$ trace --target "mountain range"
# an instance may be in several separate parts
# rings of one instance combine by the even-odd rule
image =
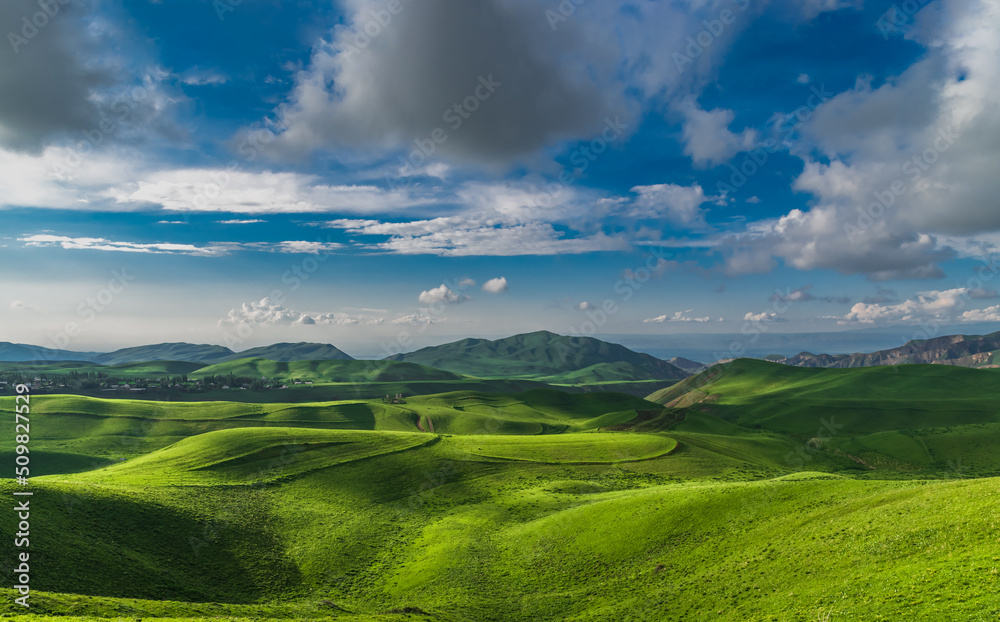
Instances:
[[[684,379],[705,369],[708,365],[682,357],[665,360],[632,350],[622,345],[588,337],[563,336],[544,330],[494,340],[469,338],[392,356],[383,360],[410,363],[466,376],[544,381],[553,384],[584,384]],[[223,346],[206,344],[168,343],[131,347],[105,353],[59,350],[24,344],[0,343],[0,362],[83,362],[109,366],[117,366],[156,361],[218,365],[251,359],[284,363],[308,361],[354,361],[351,356],[331,344],[301,342],[273,344],[237,352]],[[983,335],[953,335],[910,341],[903,346],[868,353],[830,354],[803,352],[789,357],[778,355],[763,357],[768,361],[796,367],[838,368],[871,367],[904,364],[938,364],[978,368],[1000,367],[1000,331]]]
[[[904,364],[939,364],[977,368],[991,368],[1000,367],[1000,331],[985,335],[952,335],[920,340],[912,340],[900,347],[868,353],[842,354],[832,355],[803,352],[791,357],[773,356],[765,357],[770,361],[798,367],[850,368],[857,367],[869,367]]]
[[[52,349],[31,345],[0,342],[0,362],[33,362],[82,361],[111,366],[153,361],[170,361],[213,364],[247,358],[261,358],[282,362],[309,360],[354,360],[334,345],[302,342],[296,343],[279,343],[238,352],[219,345],[181,343],[166,343],[125,348],[108,353],[80,352]]]

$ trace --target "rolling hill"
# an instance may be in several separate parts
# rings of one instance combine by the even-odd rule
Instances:
[[[92,362],[107,365],[116,365],[154,361],[173,361],[206,363],[218,361],[234,354],[231,349],[220,346],[203,344],[199,345],[184,343],[163,343],[161,344],[140,346],[121,349],[113,352],[98,355],[92,358]]]
[[[649,395],[646,399],[664,405],[673,420],[692,415],[710,416],[710,420],[749,430],[759,430],[786,435],[809,445],[810,450],[792,459],[809,463],[815,456],[828,454],[847,457],[869,469],[988,475],[1000,475],[1000,458],[991,449],[1000,441],[1000,371],[939,365],[914,365],[845,369],[798,368],[751,359],[741,359],[715,366],[699,375]]]
[[[59,350],[30,345],[1,342],[0,347],[0,362],[33,362],[38,363],[72,361],[84,361],[109,366],[154,361],[169,361],[211,363],[244,358],[266,358],[279,361],[318,360],[351,360],[352,357],[330,344],[300,342],[296,343],[280,343],[254,348],[237,353],[228,348],[216,345],[182,343],[166,343],[131,347],[105,353]]]
[[[421,364],[458,373],[487,378],[529,378],[554,383],[576,384],[612,381],[678,380],[689,376],[685,371],[667,362],[645,354],[637,353],[622,346],[587,337],[566,337],[543,330],[497,340],[467,339],[393,356],[386,359]]]
[[[614,427],[630,422],[614,409],[656,410],[651,403],[608,395],[572,396],[550,391],[510,395],[443,394],[392,405],[358,402],[308,405],[166,404],[50,397],[38,401],[38,450],[54,451],[63,442],[116,459],[126,447],[130,459],[57,472],[32,479],[32,617],[63,614],[68,619],[212,619],[390,621],[724,621],[995,620],[1000,611],[996,570],[998,505],[997,478],[928,480],[926,471],[911,477],[879,467],[882,479],[847,457],[823,448],[804,466],[785,457],[806,446],[787,435],[735,424],[730,415],[690,410],[669,432],[611,432],[592,425],[603,417]],[[872,396],[883,379],[866,370],[807,370],[741,361],[683,388],[721,396],[708,406],[739,399],[752,406],[756,391],[816,390],[837,394],[830,372],[841,373],[840,392],[856,385]],[[464,426],[464,416],[499,418],[494,426]],[[6,587],[0,613],[21,615]],[[534,434],[530,427],[573,424],[562,433]],[[0,513],[0,529],[15,533],[18,517]],[[984,397],[994,387],[969,384],[970,397]],[[427,430],[428,420],[454,427],[444,434]],[[0,555],[14,556],[13,538],[0,542]],[[19,489],[11,480],[0,483],[4,495]],[[789,412],[775,425],[798,426]],[[747,423],[769,421],[760,408]],[[508,421],[522,426],[520,434],[501,427]]]
[[[259,358],[282,362],[324,360],[353,360],[353,358],[334,346],[329,344],[301,342],[297,343],[280,343],[246,350],[231,355],[228,360]]]
[[[154,361],[130,363],[115,365],[105,365],[84,361],[62,361],[49,363],[33,362],[0,362],[0,372],[15,372],[25,374],[43,374],[48,376],[65,375],[73,373],[98,373],[116,376],[148,377],[152,378],[175,375],[188,374],[205,366],[200,363],[177,361]]]
[[[450,372],[410,363],[393,361],[311,360],[278,361],[262,358],[242,358],[237,360],[206,366],[188,375],[192,378],[202,378],[213,375],[220,376],[231,374],[240,377],[268,378],[283,380],[295,379],[333,383],[350,383],[432,381],[460,381],[462,377]]]
[[[10,362],[23,361],[36,361],[40,362],[59,361],[89,361],[99,353],[89,352],[76,352],[58,349],[52,349],[38,346],[5,342],[0,342],[0,361]]]

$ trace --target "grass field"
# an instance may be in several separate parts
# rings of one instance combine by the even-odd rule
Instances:
[[[812,370],[740,361],[650,396],[651,401],[615,393],[572,394],[547,389],[511,394],[462,391],[407,398],[401,405],[362,400],[280,404],[155,402],[44,395],[32,403],[32,468],[44,468],[32,480],[32,619],[226,619],[698,621],[995,620],[1000,614],[1000,489],[991,473],[1000,421],[993,372],[951,368]],[[8,588],[0,614],[22,615]],[[0,532],[14,533],[16,516],[0,512]],[[13,539],[0,540],[0,559],[14,559]],[[834,417],[829,433],[817,433],[816,424]],[[10,399],[0,401],[0,411],[12,418]],[[0,487],[8,496],[16,486],[7,479]]]

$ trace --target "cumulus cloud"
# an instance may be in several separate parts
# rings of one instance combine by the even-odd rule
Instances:
[[[704,216],[701,206],[707,202],[716,200],[716,197],[707,197],[700,185],[684,186],[673,184],[658,184],[634,187],[630,190],[638,195],[631,204],[628,215],[634,218],[654,218],[667,220],[678,226],[693,228],[704,226]]]
[[[747,322],[762,323],[787,322],[788,320],[779,316],[776,312],[763,312],[756,314],[749,312],[744,315],[743,321]]]
[[[266,297],[258,301],[244,303],[239,307],[231,309],[220,323],[258,325],[264,325],[286,323],[290,324],[300,319],[303,315],[273,302]]]
[[[1000,40],[995,35],[1000,19],[995,3],[984,0],[946,0],[926,5],[903,30],[906,37],[924,46],[927,52],[903,72],[876,85],[871,77],[861,77],[854,87],[828,98],[797,131],[792,152],[802,158],[805,166],[792,188],[813,194],[814,204],[808,211],[794,210],[779,219],[753,224],[743,235],[727,240],[731,249],[741,248],[765,270],[774,257],[800,270],[831,269],[846,274],[862,274],[873,280],[936,278],[944,274],[938,265],[956,256],[956,250],[943,242],[944,236],[973,237],[1000,230],[1000,215],[994,198],[1000,193],[1000,177],[992,170],[1000,128],[1000,94],[994,86],[1000,79]]]
[[[684,118],[682,129],[682,139],[684,143],[684,153],[691,157],[696,166],[714,165],[723,163],[739,152],[751,149],[757,141],[757,132],[752,129],[745,129],[737,134],[728,129],[735,117],[734,111],[726,109],[716,109],[709,111],[702,109],[693,98],[688,98],[682,102],[679,109]]]
[[[995,297],[990,290],[963,288],[955,288],[947,290],[934,290],[919,292],[915,297],[896,304],[884,304],[860,302],[854,305],[849,313],[839,320],[839,324],[870,324],[894,322],[913,324],[932,320],[961,322],[968,321],[993,321],[988,319],[997,307],[965,310],[971,300]]]
[[[495,294],[506,292],[508,288],[508,283],[506,277],[496,277],[498,278],[493,278],[485,282],[482,287],[482,291]]]
[[[569,29],[553,33],[536,5],[529,2],[494,0],[472,3],[431,3],[414,10],[404,3],[404,11],[374,37],[364,35],[375,11],[384,10],[385,4],[371,0],[353,0],[347,3],[349,18],[315,47],[308,67],[299,73],[275,148],[298,153],[315,149],[374,145],[416,147],[414,141],[431,140],[436,155],[489,162],[507,162],[512,158],[527,155],[554,140],[595,135],[620,101],[620,89],[600,88],[613,79],[613,64],[596,53],[582,59],[581,48],[588,45]],[[439,127],[448,138],[436,145],[430,138]]]
[[[710,317],[690,317],[686,315],[692,312],[692,308],[684,311],[678,311],[669,317],[665,314],[656,317],[644,319],[643,323],[688,322],[704,323],[712,321]]]
[[[260,300],[242,304],[230,310],[224,319],[220,320],[219,324],[259,326],[278,325],[308,325],[343,326],[363,324],[373,326],[385,323],[386,318],[364,314],[360,315],[352,315],[338,312],[318,313],[304,313],[273,302],[270,298],[266,297]]]
[[[453,304],[460,303],[468,299],[464,296],[453,292],[446,284],[441,284],[439,287],[429,290],[421,292],[418,298],[419,302],[426,305],[439,304]]]
[[[960,319],[965,322],[1000,322],[1000,304],[995,306],[989,307],[983,309],[971,310],[963,312]]]

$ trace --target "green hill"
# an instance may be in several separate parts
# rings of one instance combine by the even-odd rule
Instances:
[[[7,342],[0,342],[0,361],[8,362],[25,361],[43,362],[54,361],[88,360],[99,354],[92,352],[79,352],[48,348],[25,344],[18,344]]]
[[[648,355],[634,352],[623,346],[587,337],[566,337],[546,331],[538,331],[497,340],[467,339],[393,356],[389,360],[406,361],[479,377],[531,378],[551,382],[573,384],[610,381],[672,380],[686,378],[689,374],[667,362]]]
[[[27,375],[32,374],[43,374],[47,376],[65,375],[74,373],[85,374],[103,374],[116,377],[125,376],[146,377],[150,378],[188,374],[205,366],[201,363],[197,363],[178,361],[151,361],[110,365],[81,361],[62,361],[58,362],[0,362],[0,372],[19,373]]]
[[[208,363],[221,360],[234,354],[230,349],[221,346],[204,344],[200,345],[185,343],[165,343],[161,344],[132,347],[94,356],[91,360],[102,365],[115,365],[153,361],[175,361]]]
[[[160,402],[43,395],[32,398],[31,615],[22,619],[146,619],[345,620],[679,622],[941,620],[988,622],[1000,616],[999,542],[1000,474],[1000,372],[934,365],[810,370],[740,358],[651,394],[649,401],[617,393],[569,393],[547,388],[516,393],[453,391],[390,402],[363,399],[310,403]],[[14,590],[1,588],[0,614],[22,616]],[[0,532],[16,533],[18,516],[0,512]],[[0,439],[0,459],[13,463],[13,438]],[[0,541],[0,557],[15,559],[13,537]],[[13,420],[14,399],[0,397],[0,414]],[[0,486],[3,495],[26,489],[7,479]],[[376,374],[405,368],[386,361]],[[313,362],[352,367],[359,361]]]
[[[390,361],[320,360],[292,361],[278,361],[261,358],[237,360],[206,366],[188,375],[192,378],[201,378],[212,375],[221,376],[232,374],[238,377],[309,380],[315,382],[350,383],[428,381],[455,381],[463,379],[454,373],[415,364]]]
[[[250,349],[236,353],[229,357],[229,360],[253,358],[260,358],[283,362],[296,361],[323,360],[353,360],[353,358],[334,346],[329,344],[300,342],[298,343],[279,343]]]
[[[703,373],[646,397],[673,410],[702,413],[745,429],[768,430],[811,443],[815,447],[795,460],[809,460],[823,452],[847,456],[868,468],[904,471],[927,471],[1000,476],[1000,458],[989,449],[1000,436],[1000,372],[939,365],[912,365],[847,369],[800,368],[749,359],[740,359],[713,367]]]
[[[192,437],[130,462],[77,475],[54,475],[33,480],[31,558],[34,564],[32,613],[132,618],[236,616],[255,619],[419,619],[449,621],[623,620],[718,621],[770,620],[993,620],[1000,612],[996,563],[997,480],[867,481],[836,473],[789,469],[755,481],[735,481],[753,463],[658,434],[586,433],[542,437],[466,436],[276,428],[217,431]],[[0,514],[0,529],[14,533],[17,517],[11,512]],[[0,612],[20,614],[8,588]],[[0,543],[0,555],[13,556],[12,539]],[[16,485],[6,481],[0,488],[8,496]]]

